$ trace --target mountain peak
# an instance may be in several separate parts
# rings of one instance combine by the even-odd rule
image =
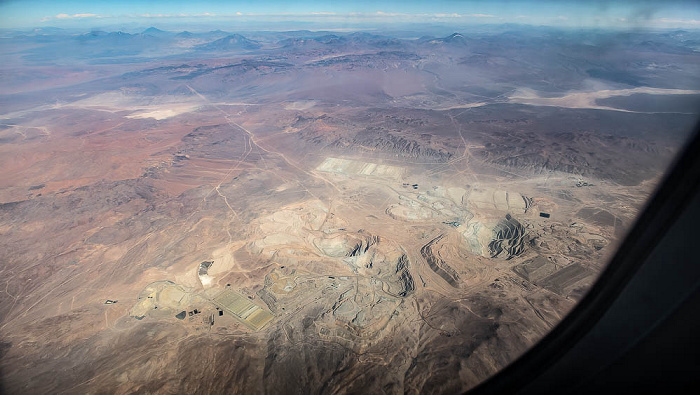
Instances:
[[[461,44],[466,44],[466,38],[460,33],[454,33],[449,36],[442,39],[442,42],[447,43],[454,44],[458,44],[463,45]]]
[[[208,50],[230,50],[245,49],[247,50],[258,49],[263,46],[258,42],[247,38],[240,34],[234,33],[199,47]]]
[[[164,36],[170,34],[167,32],[154,27],[149,27],[149,28],[145,30],[141,33],[142,35],[159,36]]]

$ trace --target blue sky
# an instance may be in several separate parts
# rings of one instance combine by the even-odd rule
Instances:
[[[392,0],[318,1],[314,0],[296,1],[267,0],[241,1],[123,0],[119,1],[53,0],[0,0],[0,28],[57,26],[62,27],[92,27],[132,22],[145,25],[201,24],[209,27],[221,23],[238,22],[242,23],[292,21],[330,25],[413,23],[482,24],[521,23],[534,25],[604,27],[623,27],[700,28],[700,2],[683,0],[659,1],[630,0],[626,1],[565,1],[543,0],[476,1],[440,0],[426,1]]]

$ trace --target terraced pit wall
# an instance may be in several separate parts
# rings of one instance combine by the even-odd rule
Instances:
[[[444,262],[441,258],[437,257],[433,251],[433,246],[445,236],[442,234],[437,237],[421,248],[421,254],[428,264],[430,268],[452,286],[458,289],[459,285],[459,276],[454,269]]]
[[[505,220],[500,221],[493,230],[494,234],[493,240],[488,244],[489,252],[492,258],[498,257],[504,251],[507,255],[507,259],[509,259],[520,254],[524,251],[524,242],[525,230],[524,226],[508,214]]]

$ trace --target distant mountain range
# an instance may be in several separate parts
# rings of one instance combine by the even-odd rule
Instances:
[[[317,57],[344,56],[327,62],[350,64],[354,67],[367,63],[369,58],[356,55],[368,55],[372,52],[399,53],[381,61],[384,67],[393,67],[383,62],[414,55],[421,57],[432,53],[457,58],[461,65],[473,67],[511,67],[510,71],[524,72],[510,58],[516,51],[521,58],[519,65],[526,59],[532,65],[545,69],[552,67],[551,62],[577,63],[565,56],[577,59],[585,55],[599,57],[612,56],[607,54],[611,32],[589,31],[574,32],[544,28],[513,26],[495,33],[479,31],[457,32],[444,36],[429,35],[418,38],[400,38],[368,32],[347,33],[303,30],[275,32],[243,32],[235,33],[218,30],[204,32],[168,31],[153,26],[135,33],[98,30],[88,32],[48,27],[21,31],[0,29],[0,36],[26,44],[33,44],[20,55],[26,60],[50,63],[60,58],[80,59],[94,63],[124,62],[126,58],[138,62],[155,57],[181,55],[185,58],[197,57],[199,53],[240,53],[265,50],[271,59],[286,60],[291,53]],[[676,30],[658,34],[639,32],[614,33],[615,42],[635,51],[683,55],[692,54],[700,50],[700,32]],[[630,73],[621,72],[617,64],[601,65],[582,64],[575,67],[580,75],[635,86],[648,82]],[[541,64],[544,57],[551,60]]]

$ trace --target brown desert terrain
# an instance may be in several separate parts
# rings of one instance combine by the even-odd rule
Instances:
[[[34,46],[21,56],[10,50],[27,46],[19,37],[2,47],[8,58],[3,86],[0,128],[0,289],[1,379],[6,393],[455,393],[471,388],[515,359],[550,331],[584,295],[596,279],[697,118],[697,113],[673,109],[677,103],[699,98],[698,52],[641,52],[609,53],[598,60],[608,66],[633,53],[635,64],[651,58],[680,65],[667,73],[626,70],[646,83],[643,87],[562,65],[586,63],[576,37],[542,48],[538,34],[522,33],[529,46],[519,49],[508,37],[495,34],[424,39],[400,39],[363,33],[337,35],[301,33],[252,40],[242,36],[223,42],[208,36],[179,53],[133,61],[114,54],[64,60],[85,73],[38,85],[19,79],[33,69],[39,77],[53,67]],[[668,104],[662,112],[650,111],[639,103],[647,96]],[[64,40],[108,40],[108,35]]]

